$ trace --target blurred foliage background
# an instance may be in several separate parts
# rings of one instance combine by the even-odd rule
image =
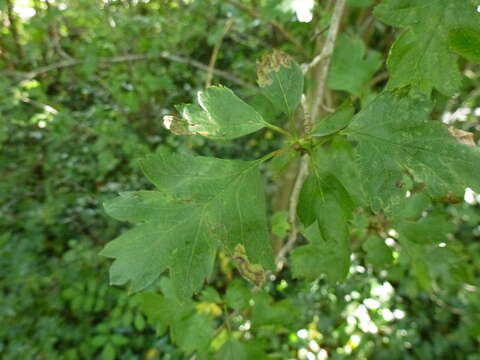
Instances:
[[[308,62],[316,53],[316,40],[328,25],[332,1],[268,0],[62,0],[0,0],[0,357],[6,359],[192,359],[188,343],[173,344],[168,333],[140,311],[138,298],[108,284],[108,261],[97,255],[103,244],[117,236],[125,226],[105,216],[101,203],[122,191],[149,187],[136,164],[139,158],[151,152],[172,151],[250,159],[265,153],[276,146],[277,137],[267,130],[231,143],[214,142],[192,137],[173,137],[162,126],[162,116],[173,112],[173,104],[189,102],[209,81],[208,70],[214,51],[218,51],[212,82],[227,85],[262,110],[267,120],[276,121],[268,103],[254,96],[255,60],[276,47],[288,52],[300,63]],[[195,308],[217,320],[225,307],[252,315],[248,321],[240,315],[232,319],[238,340],[247,340],[270,359],[480,359],[480,295],[478,290],[480,262],[480,196],[467,190],[465,203],[440,206],[454,228],[451,233],[463,244],[454,260],[435,248],[416,265],[395,253],[395,233],[382,234],[392,244],[394,265],[378,272],[371,266],[361,245],[357,246],[349,280],[334,287],[321,279],[311,283],[292,279],[288,268],[252,301],[250,291],[243,279],[232,280],[233,267],[220,258],[217,276],[199,298]],[[334,64],[329,82],[332,107],[346,90],[365,101],[386,83],[384,59],[397,31],[373,19],[374,0],[349,0]],[[479,135],[480,127],[480,67],[463,65],[466,78],[462,94],[449,100],[436,93],[438,118]],[[264,358],[240,347],[238,342],[226,339],[223,329],[212,343],[220,359]],[[380,220],[359,216],[354,238],[361,238]],[[282,213],[275,215],[274,232],[282,235]],[[226,344],[236,351],[236,357],[227,354]],[[275,192],[275,182],[269,182],[267,193]],[[359,51],[358,62],[351,54]]]

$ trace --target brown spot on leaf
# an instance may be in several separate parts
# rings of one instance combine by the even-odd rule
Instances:
[[[257,286],[261,286],[265,280],[265,272],[263,268],[260,264],[251,264],[247,256],[245,248],[242,244],[237,244],[234,251],[233,258],[241,275],[247,280]]]
[[[451,134],[461,143],[470,146],[476,146],[473,133],[458,129],[452,126],[448,128]]]
[[[292,62],[292,58],[288,55],[278,50],[273,50],[273,52],[262,57],[261,59],[257,60],[257,82],[260,87],[264,87],[270,84],[272,81],[268,75],[272,72],[278,72],[282,66],[286,67],[290,67]]]
[[[189,127],[188,123],[185,119],[170,115],[167,115],[163,117],[163,124],[165,128],[169,130],[173,133],[177,135],[191,135],[188,128]]]
[[[443,204],[444,203],[449,204],[456,204],[460,203],[463,199],[455,196],[450,192],[442,199]]]

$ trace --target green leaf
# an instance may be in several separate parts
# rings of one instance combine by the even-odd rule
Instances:
[[[369,6],[373,4],[374,2],[374,0],[348,0],[347,3],[350,6],[364,8]]]
[[[199,299],[200,301],[204,302],[217,303],[221,303],[221,299],[220,295],[217,290],[213,287],[207,287],[207,288],[203,290]]]
[[[448,234],[454,231],[455,227],[444,214],[435,214],[420,218],[418,221],[403,221],[397,224],[396,227],[401,239],[406,239],[414,243],[423,244],[438,244],[447,241],[448,238]]]
[[[378,236],[374,235],[368,237],[368,238],[362,246],[362,247],[366,252],[366,258],[367,262],[371,263],[374,267],[378,268],[382,268],[392,263],[393,261],[393,255],[391,249],[386,245],[384,240]]]
[[[353,213],[354,205],[348,192],[334,175],[326,172],[321,174],[315,163],[312,163],[314,173],[307,178],[301,191],[297,213],[304,226],[308,227],[304,234],[312,244],[299,247],[292,252],[291,256],[293,273],[295,277],[304,277],[311,280],[318,278],[321,274],[325,274],[330,282],[342,281],[348,273],[350,261],[350,246],[348,222]]]
[[[151,293],[143,293],[138,295],[140,300],[140,308],[152,324],[158,326],[163,327],[168,326],[170,329],[170,334],[172,339],[182,350],[188,354],[195,351],[206,352],[215,333],[215,323],[213,319],[204,313],[195,313],[195,306],[193,301],[179,299],[176,295],[170,280],[162,279],[161,286],[163,295]]]
[[[296,248],[292,251],[290,256],[293,275],[296,278],[304,278],[312,281],[325,274],[328,281],[332,283],[344,280],[348,274],[350,265],[350,254],[351,254],[348,236],[345,236],[345,229],[343,236],[335,240],[327,241],[323,239],[317,223],[313,223],[305,232],[304,234],[311,243],[311,244],[301,246]]]
[[[275,325],[292,326],[299,315],[298,308],[294,305],[290,299],[284,299],[279,301],[275,301],[264,291],[253,294],[254,305],[252,311],[252,325],[254,328],[260,326],[270,326]]]
[[[330,203],[334,203],[338,206],[345,221],[350,219],[354,208],[354,204],[348,192],[340,181],[331,173],[325,172],[322,174],[316,173],[309,176],[305,182],[300,193],[297,211],[299,217],[304,226],[309,226],[322,215],[322,218],[325,218],[323,207],[329,207]]]
[[[287,115],[289,119],[293,117],[294,112],[300,103],[303,92],[304,82],[303,74],[298,64],[289,56],[279,51],[275,50],[272,54],[266,55],[257,62],[257,67],[258,83],[261,88],[263,93],[271,102],[277,110],[281,111]]]
[[[238,312],[240,312],[248,307],[250,299],[252,298],[252,294],[250,290],[240,281],[235,279],[229,283],[225,296],[225,301],[228,306]]]
[[[136,227],[108,244],[100,254],[115,259],[110,271],[110,283],[121,286],[131,280],[131,291],[138,291],[147,287],[163,272],[168,268],[175,289],[181,297],[188,297],[201,288],[203,281],[211,274],[216,253],[219,246],[223,246],[225,251],[232,257],[237,244],[243,246],[250,261],[268,269],[273,268],[273,256],[268,237],[265,200],[263,186],[257,166],[259,162],[249,162],[183,155],[173,155],[159,154],[145,159],[142,163],[144,173],[156,187],[158,191],[143,191],[122,193],[120,197],[106,204],[105,208],[108,214],[117,219],[137,223]]]
[[[274,157],[268,164],[269,169],[274,177],[277,177],[284,173],[295,160],[299,158],[299,152],[294,149],[287,149],[289,150],[283,151]]]
[[[421,215],[431,204],[431,200],[427,194],[421,192],[419,193],[415,193],[408,198],[405,198],[393,209],[392,214],[395,219],[406,220],[417,220]]]
[[[164,125],[174,133],[180,135],[199,135],[210,138],[228,140],[237,138],[252,133],[261,129],[267,125],[262,116],[249,105],[239,98],[228,88],[221,86],[213,86],[204,91],[199,92],[197,96],[198,104],[189,104],[177,107],[182,118],[171,116],[164,116]]]
[[[317,122],[312,132],[311,136],[327,136],[335,133],[341,130],[347,126],[351,121],[353,117],[354,113],[354,108],[350,101],[347,101],[341,105],[336,112]]]
[[[290,228],[290,224],[288,221],[288,212],[286,211],[278,211],[273,214],[271,220],[271,225],[272,233],[277,236],[282,238],[286,236],[287,235]]]
[[[427,120],[431,109],[430,103],[405,97],[400,97],[388,92],[380,95],[356,116],[345,132],[349,134],[350,139],[357,142],[357,150],[362,176],[363,186],[373,209],[389,211],[389,206],[402,201],[406,193],[402,180],[405,173],[411,174],[416,181],[425,185],[427,193],[435,199],[462,198],[466,187],[480,191],[480,149],[459,143],[441,122]]]
[[[414,86],[424,93],[429,94],[434,88],[446,95],[452,95],[460,89],[461,75],[457,63],[457,56],[450,51],[448,41],[450,31],[460,28],[468,28],[480,30],[480,15],[473,4],[466,0],[453,1],[449,0],[385,0],[374,9],[374,15],[386,24],[407,29],[396,41],[391,49],[387,64],[391,76],[388,85],[388,89],[392,89],[410,85]]]
[[[451,49],[455,52],[473,62],[480,63],[480,29],[458,28],[459,29],[454,29],[449,32],[448,40]]]
[[[227,341],[218,352],[218,359],[225,360],[249,360],[248,354],[248,350],[244,344],[232,338]]]
[[[261,360],[267,358],[261,347],[251,341],[247,342],[241,342],[231,337],[222,347],[219,351],[217,355],[217,360],[245,360],[256,359]]]
[[[321,172],[335,174],[335,176],[348,191],[351,199],[356,206],[362,206],[366,203],[361,182],[361,175],[357,160],[357,155],[354,146],[343,136],[335,136],[329,143],[321,147],[317,147],[314,155],[315,159],[315,163],[317,167]]]
[[[333,54],[331,66],[328,79],[328,86],[333,89],[347,91],[353,95],[360,96],[371,77],[378,71],[382,64],[383,60],[380,53],[372,50],[368,50],[363,42],[360,38],[352,38],[346,35],[341,35],[338,40]]]
[[[110,343],[108,343],[103,349],[100,356],[101,360],[114,360],[116,356],[116,351],[114,346]]]

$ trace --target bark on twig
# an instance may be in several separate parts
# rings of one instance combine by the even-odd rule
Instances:
[[[284,245],[279,251],[276,256],[276,264],[277,272],[283,268],[287,255],[293,247],[297,239],[298,233],[297,218],[297,209],[300,192],[309,172],[309,168],[308,164],[309,160],[309,156],[305,154],[300,161],[300,167],[290,196],[289,203],[288,219],[290,226],[287,242]]]
[[[345,6],[346,0],[337,0],[335,5],[329,30],[324,45],[320,54],[318,57],[317,64],[321,62],[320,68],[318,71],[317,82],[316,80],[317,85],[313,96],[311,110],[311,119],[313,123],[318,115],[320,106],[323,102],[326,86],[326,82],[331,58],[338,33],[342,16]]]
[[[317,80],[317,86],[315,90],[310,114],[307,108],[305,99],[302,99],[302,104],[304,116],[303,119],[303,124],[304,133],[308,134],[312,129],[320,107],[323,103],[323,99],[325,91],[328,71],[331,57],[338,32],[341,19],[345,6],[346,0],[337,0],[335,6],[331,22],[326,40],[320,53],[311,62],[303,68],[304,73],[320,64],[321,66]],[[289,201],[288,219],[290,228],[287,240],[276,256],[276,266],[277,272],[281,271],[285,263],[287,254],[292,250],[297,240],[299,231],[297,223],[297,209],[300,193],[304,183],[309,173],[309,154],[304,154],[300,160],[299,168]]]
[[[207,76],[206,80],[205,85],[206,88],[210,86],[213,78],[215,67],[216,62],[221,45],[225,36],[229,31],[233,24],[233,20],[229,19],[226,23],[221,37],[217,42],[215,45],[209,62]]]
[[[101,65],[106,65],[125,62],[151,60],[160,59],[164,59],[175,62],[186,64],[204,71],[209,71],[209,66],[193,59],[183,57],[172,54],[165,51],[154,54],[132,54],[121,56],[106,58],[100,58],[98,62]],[[21,80],[30,80],[49,72],[56,70],[73,67],[85,63],[86,60],[69,59],[38,68],[26,73],[20,73]],[[213,74],[224,79],[243,87],[250,88],[254,86],[237,77],[225,71],[213,69]]]
[[[14,11],[13,4],[11,0],[7,0],[6,2],[7,6],[7,15],[9,23],[9,30],[12,36],[14,42],[17,55],[18,59],[22,61],[24,56],[22,47],[20,43],[19,33],[18,32],[17,23]]]

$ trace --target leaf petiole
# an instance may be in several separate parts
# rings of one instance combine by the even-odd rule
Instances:
[[[289,138],[293,138],[293,135],[289,132],[282,128],[274,125],[267,122],[265,122],[265,126],[270,129],[277,132],[282,134]]]

